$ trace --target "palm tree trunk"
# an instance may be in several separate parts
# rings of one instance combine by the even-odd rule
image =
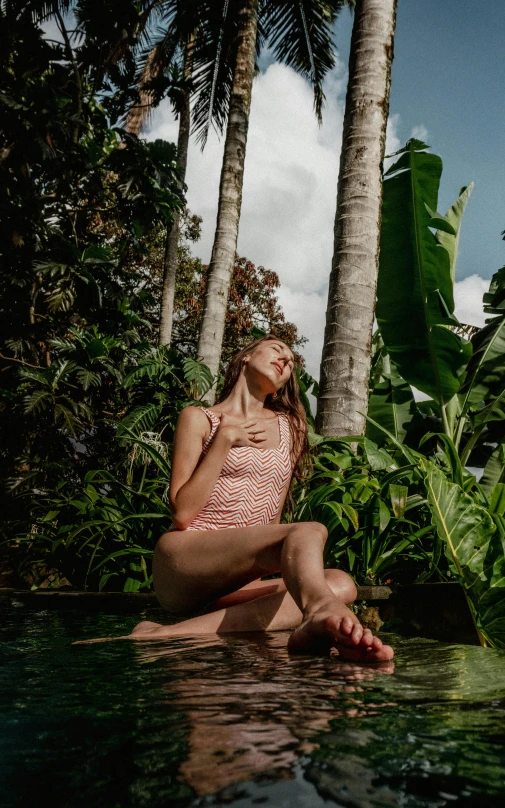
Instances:
[[[175,290],[180,224],[180,212],[175,210],[172,223],[167,229],[164,259],[164,269],[161,300],[160,313],[159,346],[171,344]],[[179,187],[183,189],[186,172],[191,120],[190,103],[190,91],[185,88],[184,93],[183,109],[180,111],[177,150],[177,165],[179,172]],[[184,79],[188,81],[191,77],[194,45],[194,37],[190,36],[186,44],[184,58]]]
[[[349,64],[349,78],[344,118],[334,235],[334,251],[330,279],[325,333],[322,357],[316,428],[321,435],[351,436],[364,433],[366,423],[363,414],[367,411],[371,343],[376,297],[382,192],[382,165],[384,156],[397,0],[357,0]]]
[[[150,53],[148,54],[144,68],[138,82],[139,103],[128,110],[124,128],[129,133],[139,136],[142,128],[147,119],[150,115],[152,110],[153,100],[151,92],[146,92],[145,87],[153,78],[157,77],[162,67],[157,61],[156,56],[157,56],[156,49],[152,49]]]
[[[231,94],[220,184],[216,230],[209,271],[198,349],[198,357],[207,364],[213,374],[218,372],[224,330],[228,296],[236,252],[241,205],[248,125],[255,65],[255,55],[257,32],[258,0],[243,0],[239,18],[239,29],[237,34],[236,61]]]

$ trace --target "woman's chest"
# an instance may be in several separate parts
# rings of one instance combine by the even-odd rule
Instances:
[[[270,451],[280,449],[282,439],[281,435],[280,420],[277,416],[276,418],[258,419],[255,429],[262,430],[258,434],[259,441],[258,441],[257,449]]]
[[[220,474],[220,478],[249,481],[259,488],[276,476],[283,476],[289,465],[286,460],[285,453],[278,449],[264,450],[253,447],[232,447],[229,452]]]

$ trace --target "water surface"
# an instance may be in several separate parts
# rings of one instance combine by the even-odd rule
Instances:
[[[24,608],[0,610],[2,665],[0,669],[0,770],[3,808],[18,808],[45,801],[55,806],[97,808],[230,805],[236,808],[259,805],[294,808],[400,806],[502,806],[505,796],[505,652],[391,636],[384,637],[396,650],[395,663],[375,667],[343,662],[335,656],[323,658],[291,657],[286,652],[287,633],[233,635],[141,643],[125,641],[97,645],[70,646],[74,639],[127,633],[139,618],[65,611],[34,612]]]

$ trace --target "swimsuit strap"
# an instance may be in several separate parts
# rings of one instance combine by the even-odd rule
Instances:
[[[210,422],[211,426],[211,431],[202,448],[203,453],[208,449],[209,445],[213,438],[220,424],[220,420],[218,416],[213,412],[211,410],[201,406],[201,409],[205,414]]]
[[[280,427],[281,443],[280,448],[285,447],[289,456],[290,450],[290,437],[289,418],[285,413],[279,412],[278,415]]]

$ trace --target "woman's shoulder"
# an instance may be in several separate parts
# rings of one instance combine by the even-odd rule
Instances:
[[[207,409],[201,406],[187,405],[180,411],[179,418],[179,423],[184,426],[193,427],[201,426],[203,428],[207,428],[209,417],[207,414]]]
[[[201,419],[204,414],[204,408],[200,406],[190,405],[186,405],[180,412],[179,416],[188,419]]]

